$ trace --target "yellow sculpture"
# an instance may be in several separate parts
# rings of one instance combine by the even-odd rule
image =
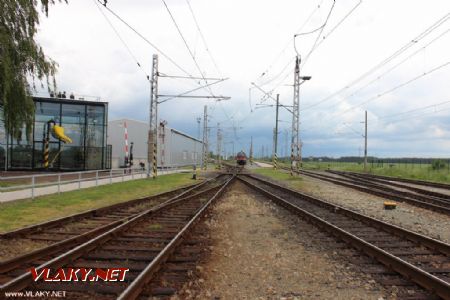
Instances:
[[[52,129],[51,131],[53,136],[57,139],[65,143],[72,143],[72,140],[68,137],[65,135],[63,127],[58,125],[53,125]]]

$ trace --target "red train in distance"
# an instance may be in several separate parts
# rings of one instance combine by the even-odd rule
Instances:
[[[245,153],[246,152],[241,151],[237,153],[236,158],[236,162],[238,165],[242,165],[242,166],[246,165],[247,161],[247,157]]]

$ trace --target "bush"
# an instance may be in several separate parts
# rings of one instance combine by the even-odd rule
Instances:
[[[438,159],[439,160],[434,160],[433,159],[432,164],[431,166],[433,170],[438,170],[443,169],[447,167],[447,165],[444,160]]]

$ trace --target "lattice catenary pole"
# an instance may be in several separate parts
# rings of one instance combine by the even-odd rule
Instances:
[[[157,178],[157,141],[158,137],[157,132],[158,123],[157,116],[158,92],[158,55],[154,54],[153,57],[153,64],[151,78],[150,106],[150,126],[148,136],[148,164],[149,168],[147,173],[148,177],[153,176],[153,178]]]
[[[250,148],[249,155],[250,165],[253,165],[253,141],[251,136],[251,139]]]
[[[294,76],[294,86],[293,109],[292,127],[291,150],[291,176],[295,176],[294,175],[298,169],[299,155],[299,97],[300,75],[300,56],[296,56],[296,62]]]
[[[207,116],[207,107],[205,104],[204,108],[203,125],[203,138],[202,153],[203,157],[202,162],[202,169],[206,170],[207,168],[207,156],[208,146],[207,148],[208,143],[208,139]]]

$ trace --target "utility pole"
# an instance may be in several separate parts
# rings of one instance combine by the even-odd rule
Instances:
[[[251,141],[249,155],[250,164],[253,165],[253,143],[252,138],[251,136]]]
[[[197,141],[196,141],[194,145],[195,161],[195,170],[197,170],[198,162],[198,155],[199,157],[197,150]],[[199,140],[200,138],[200,127],[201,119],[202,118],[198,117],[196,119],[198,129],[197,136],[197,140]]]
[[[278,125],[279,107],[279,94],[277,94],[276,101],[276,119],[274,133],[274,150],[273,161],[274,169],[277,169],[277,158],[278,132]]]
[[[294,78],[294,88],[292,122],[292,127],[291,150],[291,176],[295,176],[294,175],[298,169],[299,153],[299,97],[300,75],[300,58],[297,54],[296,59]]]
[[[202,162],[202,169],[206,170],[207,168],[207,154],[208,148],[207,150],[208,138],[207,118],[207,107],[205,104],[204,108],[203,125],[203,138],[202,153],[203,157]]]
[[[365,133],[364,138],[365,136],[365,141],[364,158],[364,171],[367,172],[367,136],[367,125],[368,127],[367,120],[367,109],[365,112]]]
[[[158,55],[154,53],[153,58],[153,65],[151,75],[151,81],[150,104],[149,128],[148,137],[148,164],[147,177],[152,176],[155,180],[157,176],[157,129],[158,125],[157,116],[158,92]]]
[[[285,128],[284,134],[285,139],[284,152],[284,157],[288,158],[287,157],[289,152],[288,143],[289,131],[286,129]]]
[[[220,123],[217,123],[217,153],[218,169],[221,169],[221,152],[222,136],[220,127]]]

